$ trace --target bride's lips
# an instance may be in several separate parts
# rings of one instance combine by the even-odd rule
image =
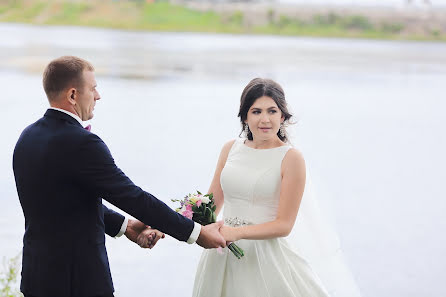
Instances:
[[[259,127],[259,129],[263,132],[269,132],[267,131],[271,130],[271,128],[263,127]]]

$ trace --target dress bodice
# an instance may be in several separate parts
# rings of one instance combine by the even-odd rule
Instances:
[[[224,218],[238,218],[247,222],[255,224],[267,222],[275,219],[280,198],[281,170],[282,161],[286,153],[292,147],[287,145],[270,149],[256,149],[246,146],[243,139],[237,139],[234,143],[230,151],[225,165],[222,171],[220,180],[224,196]]]

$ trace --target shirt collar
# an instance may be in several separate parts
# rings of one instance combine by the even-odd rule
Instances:
[[[86,124],[84,124],[80,117],[77,115],[66,110],[58,108],[53,107],[49,107],[49,109],[51,109],[59,111],[71,116],[72,117],[78,121],[81,125],[81,126],[85,128]]]

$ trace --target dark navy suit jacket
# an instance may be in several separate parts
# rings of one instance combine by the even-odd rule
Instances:
[[[124,220],[123,216],[105,207],[102,203],[102,198],[147,224],[168,234],[181,241],[187,241],[194,227],[194,223],[173,211],[162,202],[135,185],[116,165],[105,143],[96,135],[86,130],[72,117],[62,112],[49,109],[43,117],[23,131],[14,149],[13,166],[18,194],[25,218],[25,232],[23,242],[23,254],[21,291],[28,295],[51,297],[75,297],[94,296],[110,294],[114,291],[107,256],[104,233],[113,236],[117,234]]]

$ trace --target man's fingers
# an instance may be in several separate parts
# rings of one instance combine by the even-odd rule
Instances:
[[[137,243],[142,249],[144,247],[146,243],[145,239],[141,239],[137,241]]]
[[[221,230],[219,229],[223,226],[224,222],[222,221],[218,221],[217,223],[216,221],[217,230],[216,234],[217,238],[216,239],[216,243],[218,246],[223,248],[226,247],[226,242],[224,238],[219,231]]]
[[[149,226],[146,226],[145,230],[140,233],[139,234],[136,239],[136,243],[142,248],[150,248],[150,249],[154,247],[158,240],[165,237],[165,234],[155,229],[150,229]]]
[[[156,236],[154,240],[153,241],[153,246],[156,244],[161,237],[160,236]]]
[[[142,236],[140,238],[139,236],[137,242],[139,246],[143,248],[143,247],[147,245],[148,241],[146,237]]]
[[[200,234],[197,240],[197,244],[207,249],[212,248],[224,247],[226,246],[226,242],[220,232],[220,229],[223,225],[223,221],[220,221],[213,224],[207,225],[202,227]]]
[[[220,247],[224,248],[225,246],[226,248],[226,242],[224,238],[222,236],[219,243]]]
[[[161,239],[165,238],[165,234],[164,233],[159,231],[158,233],[160,234],[158,234]]]
[[[150,248],[150,246],[151,246],[155,236],[154,232],[147,234],[147,232],[144,232],[140,234],[137,239],[137,244],[142,248]]]
[[[165,234],[159,231],[156,231],[156,233],[154,233],[154,238],[152,242],[149,247],[150,248],[154,247],[160,238],[161,239],[165,237]]]

